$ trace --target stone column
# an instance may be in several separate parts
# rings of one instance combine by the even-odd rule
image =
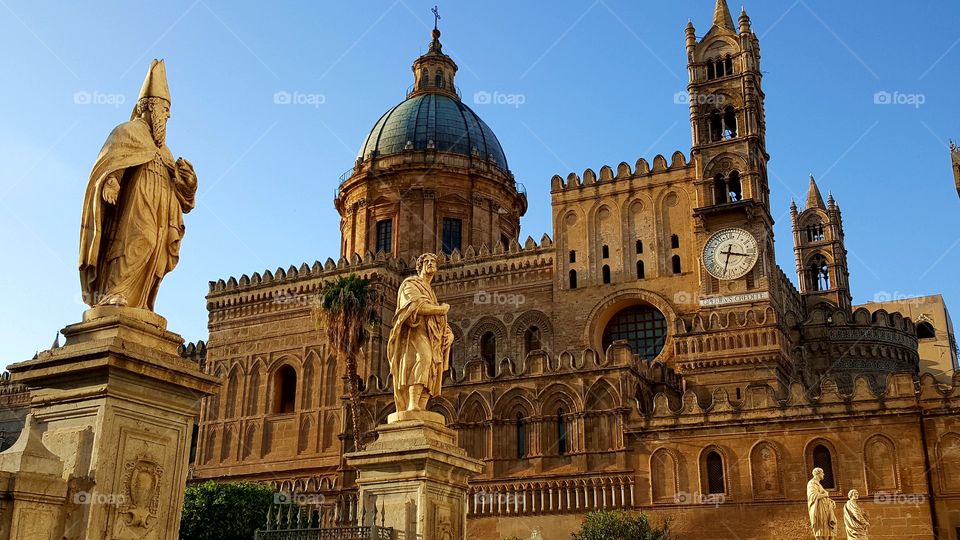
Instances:
[[[358,471],[359,498],[367,521],[364,525],[372,525],[375,508],[377,523],[401,532],[406,539],[460,540],[465,538],[468,503],[467,490],[468,477],[480,473],[483,467],[482,462],[471,458],[457,444],[457,432],[445,426],[442,415],[429,412],[402,412],[389,415],[388,424],[378,427],[379,438],[363,451],[346,454],[347,463]]]
[[[83,539],[128,538],[163,539],[176,538],[179,528],[194,417],[198,414],[201,398],[216,391],[220,383],[175,352],[183,339],[167,330],[164,318],[142,308],[98,307],[85,311],[82,322],[65,327],[66,346],[41,353],[36,359],[9,366],[13,380],[29,386],[31,393],[31,414],[44,446],[63,463],[61,479],[69,481],[70,490],[52,538]]]

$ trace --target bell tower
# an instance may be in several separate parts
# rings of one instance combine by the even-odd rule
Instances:
[[[691,21],[686,28],[686,47],[688,58],[690,113],[693,143],[692,158],[696,166],[697,207],[694,212],[698,242],[703,260],[702,293],[713,296],[749,293],[771,289],[768,281],[775,270],[773,247],[773,219],[770,212],[767,170],[768,155],[765,146],[765,121],[759,39],[752,30],[749,16],[742,10],[736,27],[725,0],[717,0],[711,28],[700,40]],[[746,250],[731,250],[718,235],[732,229],[739,237],[748,239],[756,250],[756,254],[736,255]],[[756,261],[746,273],[722,273],[719,267],[740,263],[748,255],[756,257]],[[712,245],[725,252],[712,258]]]
[[[815,180],[811,175],[805,209],[799,212],[795,201],[791,205],[791,216],[797,272],[801,294],[808,309],[820,303],[825,302],[849,312],[852,308],[852,298],[850,293],[848,268],[841,212],[839,206],[830,194],[826,205]]]

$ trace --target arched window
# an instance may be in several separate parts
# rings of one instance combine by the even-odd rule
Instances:
[[[605,259],[609,258],[609,246],[607,245],[603,245],[602,248],[602,258]]]
[[[916,325],[916,333],[918,339],[931,339],[936,338],[936,333],[935,329],[932,324],[926,321],[923,321]]]
[[[725,494],[724,466],[722,456],[716,451],[710,451],[707,455],[705,461],[706,471],[707,494]]]
[[[567,453],[567,428],[564,417],[564,411],[561,407],[557,412],[556,421],[558,448],[558,455],[564,455]]]
[[[824,472],[824,476],[821,482],[822,487],[828,490],[832,490],[836,489],[836,485],[832,463],[832,458],[830,450],[824,444],[819,444],[814,447],[812,454],[812,459],[814,468],[821,468]]]
[[[709,115],[709,126],[710,140],[714,142],[722,140],[723,136],[723,118],[719,109],[714,109]]]
[[[723,204],[729,202],[727,186],[724,176],[721,174],[717,174],[714,178],[714,194],[715,204]]]
[[[569,253],[569,262],[571,263],[575,263],[576,261],[576,252],[575,250],[571,250]]]
[[[443,88],[444,86],[443,70],[437,70],[435,77],[435,86],[439,88]]]
[[[518,412],[516,418],[516,455],[518,459],[523,459],[526,455],[526,424],[522,412]]]
[[[716,66],[714,61],[711,60],[707,62],[707,77],[709,81],[717,77],[716,70]]]
[[[604,284],[611,284],[611,273],[609,265],[604,265],[602,268],[602,278]]]
[[[676,249],[680,247],[679,237],[675,234],[674,234],[672,235],[671,236],[671,248]]]
[[[813,222],[808,225],[805,230],[808,243],[809,242],[816,242],[825,240],[824,233],[824,229],[822,223],[818,222]]]
[[[831,289],[831,278],[828,264],[826,259],[823,255],[817,254],[811,261],[808,269],[809,279],[812,291],[825,291]]]
[[[422,89],[427,87],[429,79],[429,74],[427,68],[421,68],[421,74],[419,87]]]
[[[494,376],[496,372],[496,335],[492,332],[487,332],[480,338],[480,350],[481,358],[486,365],[489,376]]]
[[[295,370],[292,366],[284,365],[277,370],[274,376],[273,393],[273,403],[272,412],[276,414],[287,414],[295,412],[296,404],[297,382],[297,375]]]
[[[526,331],[524,335],[524,346],[525,354],[542,349],[541,338],[541,332],[538,326],[531,326]]]
[[[611,318],[604,330],[602,341],[602,346],[605,351],[614,341],[625,340],[633,352],[646,360],[653,360],[662,351],[667,335],[667,327],[666,320],[661,312],[652,306],[646,305],[637,305],[623,309]]]
[[[672,258],[672,270],[674,274],[682,274],[681,259],[679,255],[674,255]]]
[[[641,260],[636,262],[636,271],[637,279],[644,279],[645,277],[644,262]]]
[[[577,287],[577,274],[576,270],[570,270],[569,273],[569,285],[570,289],[576,289]]]
[[[729,202],[736,202],[742,200],[742,186],[738,170],[730,173],[729,181],[727,183],[727,188],[729,195]]]
[[[733,106],[728,106],[724,109],[723,120],[723,138],[726,139],[737,138],[737,119],[735,110]]]
[[[638,239],[637,241],[636,239],[636,244],[635,248],[636,250],[636,254],[642,254],[643,252],[643,241]]]
[[[733,68],[733,59],[728,55],[724,60],[724,75],[732,75],[734,71]]]

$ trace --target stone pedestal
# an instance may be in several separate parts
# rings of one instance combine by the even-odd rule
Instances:
[[[364,450],[346,455],[347,463],[357,469],[360,503],[366,512],[367,525],[371,525],[375,508],[377,524],[392,527],[399,532],[399,538],[423,540],[459,540],[466,537],[467,483],[469,476],[482,472],[482,462],[471,458],[457,444],[457,433],[443,424],[443,417],[435,413],[417,413],[401,412],[390,416],[389,423],[378,428],[379,439]]]
[[[36,359],[9,366],[13,380],[29,386],[31,393],[31,413],[44,446],[63,462],[62,477],[70,486],[54,538],[79,539],[172,539],[177,537],[186,477],[194,417],[198,414],[201,398],[215,391],[220,383],[213,377],[201,373],[196,365],[179,357],[176,351],[183,339],[166,330],[166,320],[150,311],[129,308],[107,307],[86,310],[82,322],[65,327],[66,345],[40,354]]]

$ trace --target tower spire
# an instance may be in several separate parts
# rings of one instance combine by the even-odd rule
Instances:
[[[808,192],[806,206],[807,209],[814,208],[818,208],[825,209],[824,201],[813,175],[810,175],[810,178]]]
[[[714,26],[734,31],[734,26],[733,19],[726,0],[717,0],[713,21]]]

